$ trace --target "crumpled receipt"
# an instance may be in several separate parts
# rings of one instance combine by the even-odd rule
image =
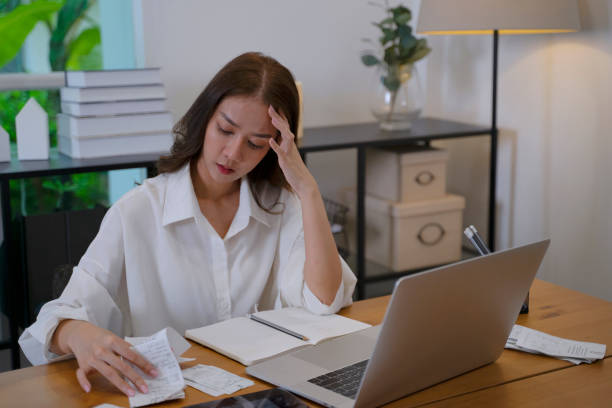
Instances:
[[[154,378],[142,372],[138,367],[133,367],[145,381],[149,390],[147,394],[136,391],[135,396],[129,398],[130,407],[138,407],[152,404],[168,400],[177,399],[185,397],[184,391],[185,383],[178,361],[179,356],[190,347],[189,343],[172,328],[166,328],[149,337],[126,337],[126,341],[133,344],[133,348],[155,366],[159,374]]]
[[[239,376],[224,370],[218,367],[208,365],[199,364],[182,370],[186,384],[212,396],[217,397],[223,394],[231,394],[241,389],[254,385],[253,381]]]
[[[534,354],[542,354],[568,361],[577,365],[583,363],[591,363],[597,360],[605,358],[606,349],[606,345],[597,343],[570,340],[550,335],[539,331],[515,324],[507,340],[505,348],[518,350]]]

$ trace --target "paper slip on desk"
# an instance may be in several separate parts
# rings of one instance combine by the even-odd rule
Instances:
[[[254,315],[267,321],[305,336],[309,341],[304,341],[246,317],[238,317],[195,329],[190,329],[185,332],[185,337],[214,350],[247,366],[260,362],[268,358],[303,347],[317,344],[325,340],[365,329],[371,325],[338,315],[315,315],[301,308],[285,308],[255,313]]]

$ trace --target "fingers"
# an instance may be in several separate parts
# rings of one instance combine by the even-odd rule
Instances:
[[[273,151],[278,155],[284,154],[284,152],[278,144],[274,139],[270,138],[269,140],[269,144]]]
[[[121,378],[116,371],[101,360],[94,360],[86,367],[79,367],[76,371],[76,376],[79,383],[85,392],[90,392],[91,388],[91,384],[87,378],[87,374],[93,369],[95,369],[106,378],[121,391],[130,397],[135,395],[134,390],[124,381]]]
[[[110,352],[103,358],[107,363],[129,379],[133,384],[135,384],[142,393],[148,393],[148,388],[143,378],[128,364],[124,361],[119,358],[116,354]]]
[[[94,368],[110,381],[112,384],[129,397],[133,397],[135,395],[135,391],[124,381],[115,369],[107,364],[106,362],[98,359],[91,361],[91,366]]]
[[[272,105],[270,105],[268,111],[271,118],[271,122],[275,128],[281,132],[281,136],[284,141],[292,142],[295,137],[291,131],[289,124],[286,118],[277,112]]]
[[[88,393],[91,389],[91,385],[87,378],[85,371],[83,368],[78,368],[76,371],[76,376],[79,383],[83,390]]]
[[[153,377],[157,377],[158,372],[152,364],[141,355],[133,349],[132,349],[130,344],[120,339],[117,341],[112,343],[112,348],[115,352],[131,362],[141,369],[143,372],[147,373]]]

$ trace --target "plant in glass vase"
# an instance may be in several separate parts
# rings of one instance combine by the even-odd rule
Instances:
[[[382,21],[373,23],[382,33],[377,42],[380,51],[365,51],[360,58],[367,67],[377,67],[376,79],[374,85],[374,94],[371,108],[374,115],[380,123],[381,128],[388,130],[396,130],[409,129],[413,120],[420,114],[424,103],[424,96],[413,64],[428,55],[431,50],[428,46],[426,39],[414,37],[412,28],[409,24],[412,17],[411,10],[401,5],[390,7],[384,6],[386,16]],[[363,41],[372,42],[368,38]]]

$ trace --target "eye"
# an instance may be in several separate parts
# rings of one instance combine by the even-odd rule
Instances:
[[[255,144],[250,141],[247,142],[247,143],[250,148],[256,150],[265,148],[263,147],[265,146]]]
[[[223,129],[221,126],[217,125],[217,127],[218,131],[219,131],[223,134],[228,135],[232,134],[232,131],[230,130]]]

